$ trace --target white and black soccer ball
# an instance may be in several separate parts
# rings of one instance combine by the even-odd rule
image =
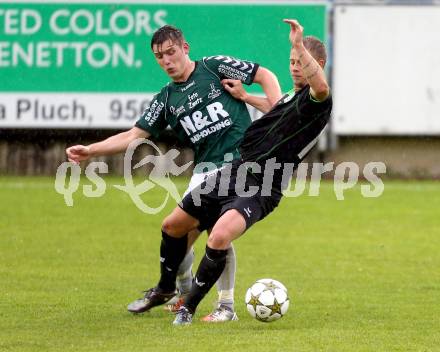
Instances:
[[[271,279],[259,279],[246,291],[245,301],[247,309],[251,316],[262,322],[271,322],[279,319],[286,314],[289,306],[289,300],[286,287],[279,281]]]

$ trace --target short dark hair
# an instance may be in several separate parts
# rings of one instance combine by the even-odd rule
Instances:
[[[303,42],[304,46],[311,54],[313,56],[315,60],[319,60],[320,59],[324,60],[324,64],[327,60],[327,52],[325,47],[322,41],[321,41],[317,38],[313,36],[307,36],[303,38]]]
[[[153,35],[151,41],[151,49],[153,49],[153,44],[159,45],[164,43],[165,41],[170,40],[174,43],[181,44],[185,41],[183,34],[183,32],[179,29],[171,25],[165,25],[157,30]]]

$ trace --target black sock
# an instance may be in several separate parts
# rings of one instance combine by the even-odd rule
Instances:
[[[200,263],[190,292],[185,300],[184,306],[194,313],[198,305],[203,298],[209,291],[218,279],[223,271],[226,263],[227,250],[218,250],[212,249],[206,246],[206,252]]]
[[[158,287],[165,292],[170,292],[175,290],[176,286],[176,278],[178,269],[186,254],[187,250],[187,246],[188,234],[180,238],[174,238],[162,231],[162,239],[160,249],[160,261],[161,275]]]

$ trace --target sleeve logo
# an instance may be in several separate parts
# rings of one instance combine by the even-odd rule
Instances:
[[[224,56],[218,55],[220,56],[211,56],[207,58],[208,60],[212,59],[223,62],[229,66],[246,73],[251,74],[255,64],[237,59],[228,56]]]
[[[154,100],[153,102],[148,109],[148,113],[147,111],[145,115],[145,120],[147,121],[149,126],[150,126],[154,125],[160,114],[165,105],[164,104],[163,102],[159,102],[158,100]]]

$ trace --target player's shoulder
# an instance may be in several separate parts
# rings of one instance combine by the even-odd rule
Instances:
[[[330,91],[328,96],[323,100],[318,100],[313,97],[310,90],[310,86],[307,86],[296,92],[295,97],[297,97],[295,104],[298,104],[299,109],[304,113],[309,114],[313,114],[322,113],[328,115],[331,113],[332,107],[332,96]]]
[[[232,56],[226,55],[214,55],[210,56],[207,56],[203,57],[202,61],[205,63],[219,63],[219,62],[231,64],[235,63],[239,63],[244,60],[242,60],[238,59]]]
[[[206,62],[214,60],[215,61],[220,61],[225,60],[223,59],[229,56],[223,55],[213,55],[211,56],[204,56],[202,59],[203,62]]]
[[[170,83],[167,83],[166,85],[161,88],[159,92],[155,95],[155,98],[159,100],[166,99],[167,95],[168,95],[168,91]]]
[[[213,56],[204,56],[200,61],[202,67],[207,68],[214,68],[219,65],[220,62],[219,59],[221,56],[222,55],[215,55]]]

